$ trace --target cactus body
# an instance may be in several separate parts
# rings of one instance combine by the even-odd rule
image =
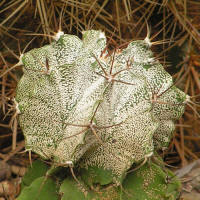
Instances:
[[[20,112],[20,124],[26,139],[26,148],[37,153],[46,159],[50,158],[61,164],[73,163],[85,168],[93,166],[109,170],[119,179],[126,173],[133,163],[137,163],[152,155],[154,150],[167,147],[174,129],[174,121],[180,118],[184,111],[184,105],[189,97],[173,85],[172,77],[166,72],[161,64],[154,58],[148,43],[144,40],[131,42],[126,49],[117,51],[111,56],[105,56],[106,39],[105,35],[100,31],[91,30],[83,32],[83,41],[72,35],[63,34],[57,41],[38,49],[34,49],[26,53],[22,58],[24,73],[18,85],[16,98],[18,108]]]

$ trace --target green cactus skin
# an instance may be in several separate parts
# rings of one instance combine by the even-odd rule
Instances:
[[[120,180],[134,163],[140,162],[153,154],[154,150],[167,147],[171,138],[174,128],[174,121],[180,118],[184,111],[184,106],[189,97],[173,85],[172,77],[165,71],[163,67],[154,57],[149,44],[144,40],[134,41],[130,43],[126,49],[118,50],[111,56],[106,56],[107,52],[101,55],[106,46],[106,36],[100,31],[91,30],[83,32],[83,40],[71,35],[63,34],[57,41],[38,49],[34,49],[24,54],[22,59],[24,74],[18,84],[16,99],[17,103],[16,107],[20,112],[19,119],[25,138],[27,149],[35,152],[43,157],[65,165],[70,164],[77,165],[83,168],[97,167],[109,170]]]
[[[62,200],[176,200],[180,192],[181,186],[180,182],[177,179],[170,171],[165,172],[157,165],[150,161],[135,171],[128,173],[120,188],[110,180],[110,170],[103,170],[96,167],[89,167],[89,170],[84,169],[77,178],[79,179],[79,183],[71,176],[66,173],[66,168],[59,169],[59,171],[55,169],[53,170],[48,168],[44,162],[38,161],[33,162],[33,166],[29,168],[25,176],[23,177],[22,182],[23,188],[17,200],[37,200],[35,199]],[[59,172],[63,176],[59,176]]]

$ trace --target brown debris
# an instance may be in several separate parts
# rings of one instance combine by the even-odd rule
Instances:
[[[199,53],[200,35],[199,31],[200,11],[200,2],[196,1],[165,1],[145,0],[102,1],[92,0],[81,0],[63,1],[59,0],[45,1],[43,0],[33,1],[16,0],[18,1],[0,1],[0,39],[4,44],[0,43],[0,151],[0,182],[0,186],[11,190],[17,191],[12,182],[8,181],[19,168],[23,171],[29,162],[28,154],[19,154],[24,148],[23,136],[17,122],[17,117],[13,99],[15,96],[15,91],[17,83],[22,73],[21,66],[13,67],[18,61],[21,51],[18,44],[26,51],[52,41],[52,37],[57,31],[62,29],[65,33],[73,34],[81,36],[82,30],[92,29],[100,29],[106,32],[110,42],[111,50],[115,45],[126,46],[129,41],[141,38],[145,38],[147,34],[147,22],[151,29],[150,33],[153,40],[156,41],[152,47],[157,53],[156,57],[168,68],[168,53],[174,47],[178,47],[183,50],[182,59],[176,66],[172,63],[173,67],[169,67],[170,72],[178,83],[178,87],[191,96],[191,101],[195,103],[187,106],[183,118],[178,121],[175,135],[168,149],[162,154],[166,163],[177,167],[183,167],[200,157],[200,120],[199,116],[200,110],[200,58]],[[7,192],[4,199],[10,195],[14,199],[14,193],[8,194]],[[172,52],[176,54],[178,58],[178,52]],[[23,175],[20,171],[19,176]],[[189,187],[185,190],[190,190]]]

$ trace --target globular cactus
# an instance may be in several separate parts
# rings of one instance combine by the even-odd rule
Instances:
[[[174,130],[174,121],[180,118],[184,111],[184,107],[190,97],[181,91],[173,84],[172,77],[165,71],[163,67],[154,57],[150,49],[151,45],[148,39],[130,42],[126,49],[116,49],[112,55],[106,51],[106,36],[100,31],[91,30],[83,32],[83,41],[75,36],[64,34],[50,44],[38,49],[33,49],[22,56],[23,69],[24,73],[18,85],[16,99],[19,115],[20,125],[24,133],[26,144],[26,149],[35,152],[46,159],[51,159],[61,164],[68,165],[72,164],[83,168],[96,167],[111,171],[117,183],[124,176],[133,163],[138,163],[151,156],[155,150],[167,147]]]

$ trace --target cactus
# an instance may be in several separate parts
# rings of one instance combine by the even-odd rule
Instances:
[[[32,168],[30,167],[26,175],[22,180],[23,189],[20,195],[16,200],[26,200],[30,199],[35,200],[42,199],[59,200],[57,199],[66,200],[103,200],[138,200],[136,199],[145,200],[175,200],[178,196],[180,192],[181,186],[179,181],[175,178],[173,174],[169,171],[167,177],[166,175],[159,166],[153,163],[147,163],[137,170],[128,174],[120,188],[115,185],[107,184],[110,180],[109,176],[109,172],[97,169],[95,171],[89,170],[84,170],[82,174],[78,177],[81,182],[77,182],[71,177],[66,173],[66,169],[58,169],[61,171],[60,174],[53,173],[48,170],[46,165],[40,161],[34,161]],[[65,174],[63,179],[61,175]]]
[[[29,51],[22,56],[23,69],[24,73],[18,84],[16,99],[16,108],[19,114],[19,122],[25,137],[26,149],[35,152],[45,159],[50,159],[55,163],[88,171],[92,168],[94,174],[100,171],[108,172],[109,176],[108,180],[99,180],[96,182],[114,183],[120,186],[132,164],[136,165],[152,156],[157,149],[162,149],[167,147],[174,131],[174,121],[180,118],[184,111],[185,104],[189,101],[189,96],[180,90],[173,84],[172,77],[165,71],[163,67],[153,56],[149,39],[133,41],[124,49],[116,49],[112,55],[107,52],[106,37],[101,31],[90,30],[83,32],[83,41],[74,35],[61,34],[49,45]]]

